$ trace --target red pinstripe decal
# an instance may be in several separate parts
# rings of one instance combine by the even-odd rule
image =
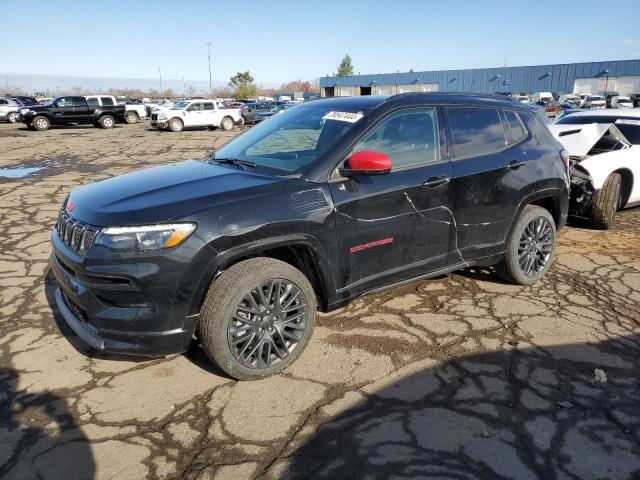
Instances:
[[[351,254],[359,252],[363,250],[375,247],[393,243],[394,239],[393,237],[389,237],[379,240],[378,240],[364,244],[355,246],[350,248],[350,252]]]

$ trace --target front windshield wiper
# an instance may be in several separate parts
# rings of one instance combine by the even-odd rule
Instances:
[[[206,161],[210,162],[214,162],[231,164],[253,168],[257,167],[257,163],[245,160],[228,158],[210,158]]]

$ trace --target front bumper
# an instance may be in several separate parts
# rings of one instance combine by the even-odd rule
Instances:
[[[51,270],[59,285],[54,296],[58,309],[67,323],[82,340],[95,349],[110,352],[135,355],[158,356],[184,352],[190,347],[199,314],[187,315],[189,301],[177,302],[179,286],[174,279],[170,279],[164,288],[154,290],[144,287],[151,282],[157,283],[161,268],[146,258],[143,263],[128,262],[116,263],[92,260],[78,255],[61,242],[54,228],[52,238]]]

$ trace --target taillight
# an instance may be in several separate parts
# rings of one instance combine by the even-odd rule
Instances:
[[[560,152],[560,157],[562,161],[567,169],[569,168],[569,154],[567,150],[563,149],[561,149]]]

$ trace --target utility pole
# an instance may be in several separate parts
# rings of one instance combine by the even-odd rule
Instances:
[[[186,85],[184,76],[182,77],[183,87],[183,95],[187,96],[186,95]]]
[[[162,99],[163,95],[162,80],[161,70],[161,66],[158,66],[159,77],[160,89],[160,96]]]
[[[210,42],[206,42],[206,44],[208,51],[208,60],[209,80],[209,98],[213,98],[212,91],[212,84],[211,63],[211,53],[210,53],[212,42],[208,41]]]

